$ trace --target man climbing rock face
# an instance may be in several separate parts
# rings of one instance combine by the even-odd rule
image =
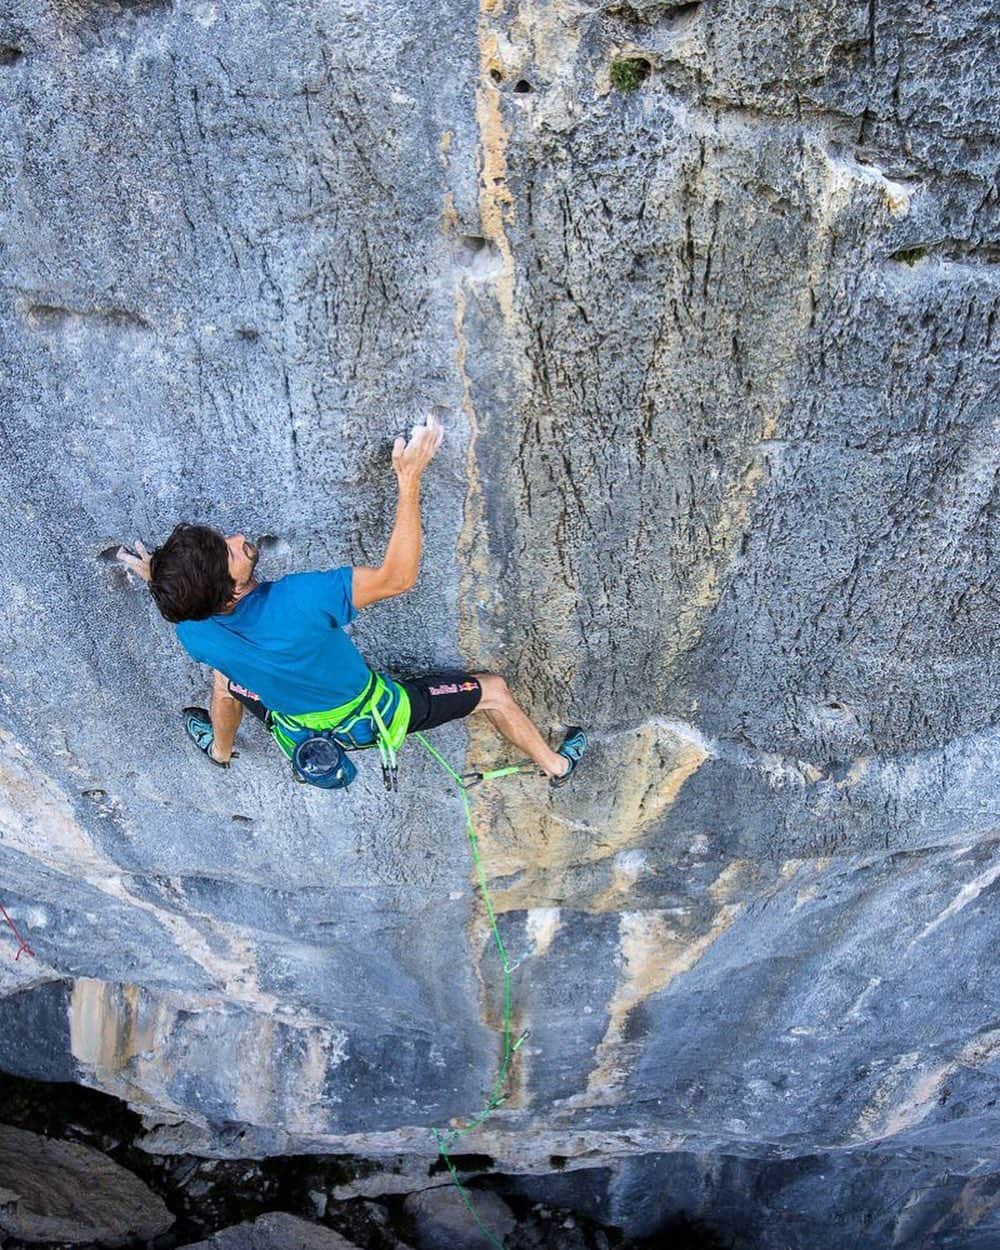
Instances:
[[[339,731],[373,717],[395,749],[407,733],[430,729],[474,712],[483,712],[502,736],[531,758],[557,787],[569,780],[586,747],[586,735],[578,728],[570,728],[558,750],[553,750],[514,700],[502,676],[484,673],[429,673],[403,679],[372,673],[343,628],[363,609],[411,590],[417,579],[422,545],[420,490],[422,476],[438,450],[444,434],[440,421],[431,416],[393,444],[392,463],[399,487],[395,521],[382,565],[290,574],[272,583],[255,578],[259,549],[242,534],[226,536],[208,527],[181,523],[152,555],[137,541],[135,554],[119,547],[118,559],[147,583],[162,615],[176,626],[177,637],[192,658],[216,670],[209,709],[185,708],[185,727],[193,742],[215,764],[228,768],[234,755],[234,740],[245,706],[274,728],[280,744],[282,730]]]

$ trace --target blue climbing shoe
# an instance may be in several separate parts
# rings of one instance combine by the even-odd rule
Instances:
[[[568,759],[570,764],[569,768],[562,776],[550,778],[550,787],[558,788],[566,784],[571,778],[588,745],[587,736],[581,727],[568,727],[563,741],[556,752]]]
[[[205,708],[191,706],[183,708],[182,713],[186,733],[196,746],[209,760],[214,765],[221,768],[230,768],[230,763],[216,760],[211,753],[211,748],[214,741],[214,734],[209,713]]]

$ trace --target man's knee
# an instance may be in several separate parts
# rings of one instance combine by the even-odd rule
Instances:
[[[213,677],[213,694],[218,697],[236,701],[233,695],[229,689],[229,679],[223,674],[216,670]]]
[[[497,674],[475,674],[482,690],[482,696],[476,710],[486,711],[506,709],[514,702],[505,679]]]

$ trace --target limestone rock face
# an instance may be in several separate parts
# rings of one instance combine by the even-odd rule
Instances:
[[[136,1177],[95,1149],[78,1144],[53,1140],[0,1123],[0,1232],[28,1243],[99,1243],[106,1246],[122,1245],[134,1239],[151,1239],[168,1230],[175,1221],[162,1200]]]
[[[462,1146],[561,1201],[645,1235],[681,1206],[765,1247],[987,1246],[997,1235],[997,991],[998,667],[998,25],[993,0],[606,2],[251,3],[247,0],[10,0],[0,15],[0,406],[0,898],[37,955],[0,964],[0,1066],[22,1074],[83,1081],[124,1097],[149,1117],[149,1146],[240,1155],[338,1150],[431,1165],[434,1127],[479,1111],[497,1069],[500,975],[471,877],[460,803],[435,762],[408,746],[399,797],[386,796],[372,760],[347,795],[305,792],[255,725],[245,728],[233,770],[211,770],[183,740],[177,709],[204,699],[206,678],[110,556],[119,539],[160,540],[183,518],[262,538],[264,574],[379,560],[392,518],[391,438],[429,408],[444,414],[450,436],[425,481],[425,571],[413,594],[364,614],[354,633],[372,663],[394,670],[465,664],[502,671],[537,721],[585,724],[594,742],[577,781],[556,795],[526,776],[477,794],[476,822],[514,977],[515,1028],[528,1031],[506,1104]],[[472,768],[504,756],[489,728],[471,723],[435,735],[450,761]]]

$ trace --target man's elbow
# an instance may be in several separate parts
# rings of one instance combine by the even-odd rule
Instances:
[[[404,594],[414,588],[418,579],[418,575],[415,570],[413,573],[401,574],[392,579],[392,584],[393,588],[391,592],[393,596]]]
[[[418,574],[382,569],[378,579],[371,589],[371,601],[390,599],[404,594],[416,584]]]

